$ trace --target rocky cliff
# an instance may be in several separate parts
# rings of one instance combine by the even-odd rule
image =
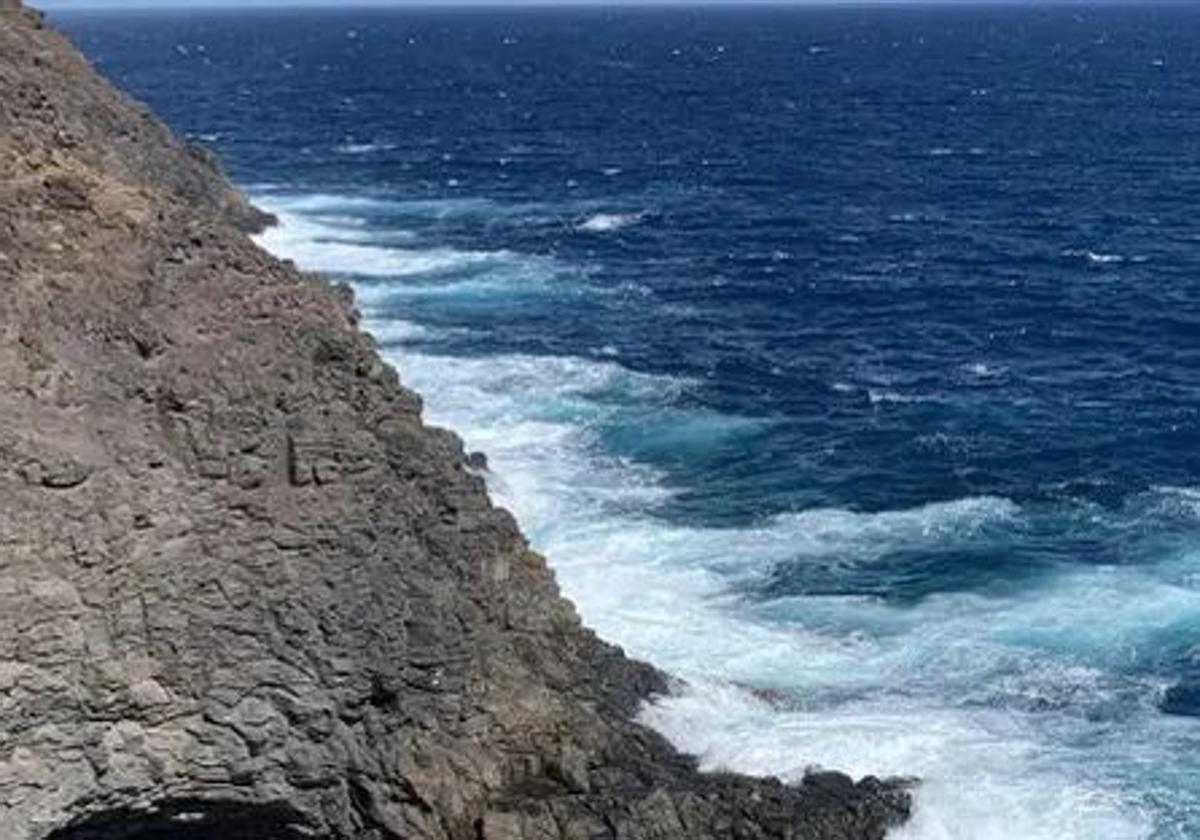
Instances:
[[[455,435],[422,425],[420,398],[403,388],[358,328],[348,293],[264,254],[245,234],[267,222],[225,182],[211,158],[181,143],[144,108],[112,90],[62,38],[14,0],[0,0],[0,602],[0,836],[6,840],[444,838],[519,840],[562,838],[879,838],[908,812],[907,796],[892,784],[821,773],[799,785],[707,774],[630,718],[644,697],[667,688],[664,677],[587,632],[508,514],[493,507]]]

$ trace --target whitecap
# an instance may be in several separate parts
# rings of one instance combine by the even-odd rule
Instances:
[[[398,148],[397,144],[380,142],[364,143],[349,142],[338,145],[333,150],[339,154],[357,156],[368,155],[373,153],[391,151]]]
[[[334,275],[385,278],[400,278],[468,269],[513,259],[508,252],[461,251],[449,248],[403,248],[374,244],[360,232],[350,232],[286,212],[274,211],[280,222],[256,236],[255,241],[262,247],[278,256],[293,260],[303,269]]]
[[[669,404],[688,384],[686,380],[635,373],[613,362],[566,357],[542,357],[517,354],[479,358],[440,356],[399,351],[387,354],[409,386],[426,395],[429,420],[458,430],[471,449],[487,452],[498,483],[491,488],[496,499],[513,511],[532,534],[542,533],[557,522],[575,522],[586,511],[651,508],[671,496],[652,469],[598,453],[598,431],[630,405]]]
[[[994,379],[1002,376],[1007,373],[1007,369],[1003,366],[990,364],[983,362],[972,362],[965,366],[966,371],[973,376],[982,379]]]
[[[331,215],[406,216],[441,218],[457,216],[507,216],[524,213],[541,206],[533,204],[502,204],[489,199],[476,197],[442,198],[410,198],[338,194],[334,193],[293,193],[266,184],[262,188],[250,191],[253,200],[272,212],[293,214],[309,218],[315,215],[327,220]]]
[[[298,195],[273,192],[267,186],[249,193],[255,201],[271,212],[299,214],[360,213],[384,212],[395,209],[396,202],[365,196],[350,196],[326,193],[307,193]]]
[[[375,318],[370,321],[368,331],[376,341],[383,345],[403,344],[428,339],[434,333],[430,329],[418,323],[394,318],[386,319]]]
[[[932,396],[909,394],[896,391],[870,388],[867,392],[870,403],[874,405],[883,404],[908,404],[930,402],[937,401]]]
[[[1122,263],[1126,261],[1126,257],[1119,254],[1098,252],[1088,249],[1069,249],[1062,252],[1062,256],[1081,258],[1094,265],[1110,265]]]
[[[638,223],[644,218],[644,213],[598,213],[583,220],[576,225],[577,230],[592,233],[605,233],[620,230]]]

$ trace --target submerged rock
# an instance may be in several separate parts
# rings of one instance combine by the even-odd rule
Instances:
[[[839,838],[879,838],[908,813],[901,785],[824,773],[795,786],[725,774],[708,775],[630,717],[648,696],[668,689],[664,675],[627,657],[586,630],[508,514],[492,506],[478,473],[487,463],[466,455],[457,436],[423,425],[419,400],[385,370],[343,292],[263,253],[245,234],[268,222],[223,179],[214,160],[179,141],[141,106],[110,89],[64,39],[13,0],[0,0],[0,458],[0,837],[10,840],[385,838]]]

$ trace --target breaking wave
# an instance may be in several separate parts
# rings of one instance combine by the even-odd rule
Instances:
[[[515,514],[534,544],[551,558],[564,591],[601,635],[685,678],[688,690],[647,707],[642,717],[708,766],[796,778],[812,766],[921,777],[916,817],[893,840],[1061,840],[1149,838],[1153,827],[1142,800],[1127,794],[1132,776],[1170,751],[1187,749],[1187,733],[1156,709],[1166,684],[1138,656],[1171,636],[1182,653],[1200,624],[1200,552],[1179,552],[1154,564],[1052,566],[1039,570],[1037,586],[950,589],[904,600],[857,585],[860,579],[914,574],[913,554],[931,558],[931,574],[954,578],[954,564],[989,556],[1001,565],[1043,533],[1103,527],[1121,533],[1155,517],[1195,516],[1199,495],[1186,488],[1154,489],[1100,525],[1090,511],[1052,503],[1030,506],[996,496],[969,496],[898,510],[815,509],[781,514],[739,526],[705,528],[665,513],[682,491],[662,469],[615,450],[610,443],[631,427],[692,452],[755,433],[756,421],[700,408],[686,398],[699,384],[686,378],[634,371],[610,358],[472,350],[471,338],[442,348],[444,328],[413,321],[403,302],[414,288],[505,295],[514,273],[528,278],[554,271],[544,259],[505,251],[475,252],[397,243],[397,231],[369,223],[330,222],[329,214],[386,214],[379,204],[310,196],[272,205],[283,225],[261,236],[263,246],[306,267],[354,278],[372,331],[406,383],[425,396],[429,421],[456,429],[470,447],[489,453],[491,494]],[[617,229],[616,217],[592,216],[594,231]],[[914,399],[880,391],[871,402]],[[889,591],[902,592],[910,581],[898,576]],[[1089,740],[1086,764],[1074,745]],[[967,370],[983,377],[995,371],[976,365]]]

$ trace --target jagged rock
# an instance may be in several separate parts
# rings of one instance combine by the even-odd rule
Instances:
[[[0,0],[0,410],[0,836],[8,840],[391,838],[530,840],[537,838],[765,838],[875,840],[907,813],[907,795],[893,784],[826,774],[797,786],[695,771],[695,763],[629,718],[650,693],[668,690],[667,680],[587,632],[507,513],[492,507],[477,473],[487,462],[465,454],[457,437],[422,424],[419,400],[381,363],[345,293],[261,252],[244,233],[268,222],[225,182],[212,158],[187,147],[137,105],[105,85],[65,40],[12,0]]]

